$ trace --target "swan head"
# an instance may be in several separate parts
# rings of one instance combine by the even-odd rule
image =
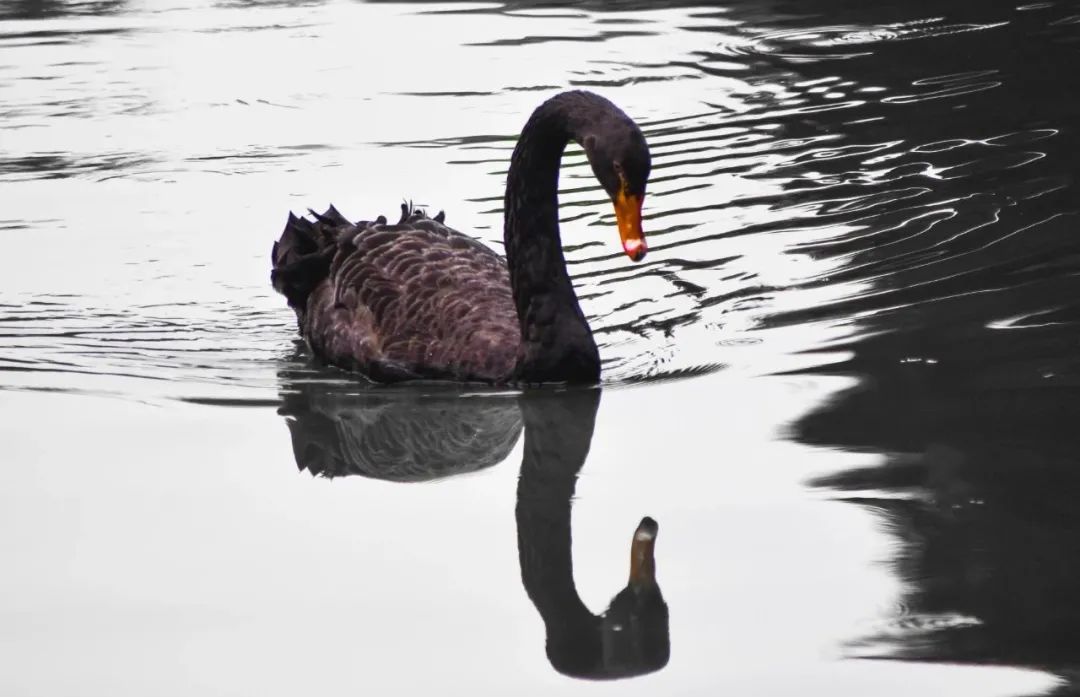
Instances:
[[[651,168],[651,157],[643,134],[633,121],[625,117],[608,124],[585,137],[582,144],[595,175],[611,199],[614,206],[623,249],[629,258],[636,262],[644,258],[648,247],[642,229],[641,212],[647,182]]]

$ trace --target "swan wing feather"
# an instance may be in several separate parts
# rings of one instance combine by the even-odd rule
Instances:
[[[297,311],[302,332],[316,353],[331,363],[366,374],[377,381],[391,382],[409,379],[444,379],[506,382],[515,366],[521,337],[505,260],[480,242],[409,206],[396,224],[387,224],[382,217],[373,222],[350,223],[332,207],[312,221],[291,216],[281,240],[275,247],[274,286],[283,292]]]

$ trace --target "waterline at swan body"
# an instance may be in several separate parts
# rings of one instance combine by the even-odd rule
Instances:
[[[631,260],[640,261],[648,251],[641,225],[641,209],[651,165],[648,147],[638,126],[612,102],[586,91],[564,92],[542,103],[527,121],[511,158],[504,201],[505,258],[471,237],[444,225],[442,213],[433,218],[404,206],[401,221],[389,225],[385,218],[351,223],[333,208],[311,221],[291,216],[273,251],[272,282],[296,313],[301,334],[321,360],[383,382],[424,379],[494,383],[596,383],[600,377],[600,356],[568,275],[559,231],[557,190],[561,156],[570,139],[581,144],[599,182],[614,203],[622,247]]]

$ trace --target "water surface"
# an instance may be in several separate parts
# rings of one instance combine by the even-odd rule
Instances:
[[[1079,393],[1080,238],[1076,237],[1079,3],[762,1],[717,4],[244,2],[15,0],[0,5],[0,410],[4,448],[0,548],[9,570],[0,579],[0,690],[5,694],[417,694],[437,691],[524,695],[598,691],[677,694],[1072,694],[1080,635],[1075,405]],[[605,361],[603,389],[534,395],[427,387],[378,389],[315,364],[296,339],[294,317],[268,284],[269,250],[288,213],[333,204],[355,219],[393,214],[404,198],[430,207],[498,249],[505,166],[524,118],[543,99],[566,87],[598,90],[641,123],[655,158],[645,212],[651,255],[631,266],[616,245],[614,218],[578,147],[566,153],[560,193],[567,260]],[[624,604],[631,536],[646,514],[660,523],[655,556],[663,603]]]

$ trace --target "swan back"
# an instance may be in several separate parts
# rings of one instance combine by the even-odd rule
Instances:
[[[317,355],[334,364],[360,372],[380,382],[412,379],[505,382],[515,367],[520,341],[520,332],[505,260],[479,242],[442,224],[442,214],[431,219],[422,211],[403,207],[402,219],[389,225],[384,218],[352,224],[332,207],[311,221],[291,215],[274,250],[273,283],[295,309],[301,331]]]

